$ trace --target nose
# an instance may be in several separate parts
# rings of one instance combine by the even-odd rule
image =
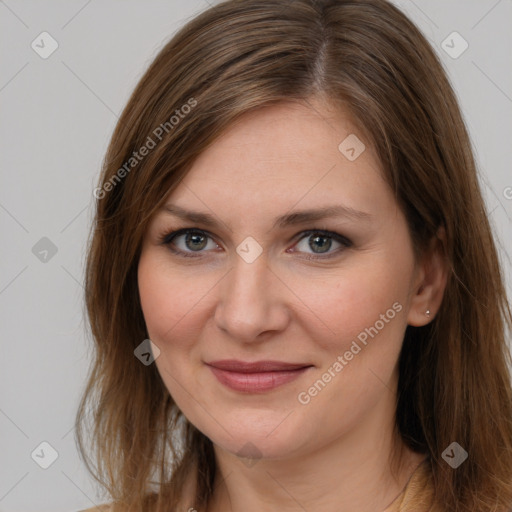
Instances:
[[[215,320],[216,326],[238,342],[245,343],[259,342],[268,337],[263,335],[284,330],[288,324],[290,317],[290,311],[286,303],[286,296],[291,293],[269,265],[264,252],[250,264],[236,254],[233,266],[220,284],[220,294],[215,313]]]

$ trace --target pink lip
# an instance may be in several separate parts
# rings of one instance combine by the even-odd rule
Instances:
[[[289,363],[273,361],[246,362],[234,360],[223,360],[221,361],[214,361],[207,364],[214,375],[221,383],[234,390],[249,393],[268,391],[289,382],[293,381],[313,365]]]

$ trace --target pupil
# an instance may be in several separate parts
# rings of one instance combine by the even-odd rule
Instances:
[[[207,238],[200,234],[195,233],[197,234],[188,234],[186,238],[186,242],[187,246],[188,247],[192,250],[199,250],[205,247],[206,243],[205,242],[205,238]],[[193,244],[195,244],[199,241],[200,243],[201,238],[203,243],[199,246],[200,245],[194,245],[190,246],[189,247],[188,242],[193,241]]]
[[[316,242],[323,240],[326,242],[324,243],[319,242],[321,243],[315,247],[317,248],[320,247],[320,249],[324,249],[318,252],[326,252],[328,251],[330,247],[331,241],[328,237],[320,235],[318,235],[311,238],[310,239],[310,244],[309,242],[310,247],[314,250],[315,248],[312,244]],[[313,243],[311,242],[312,239]]]

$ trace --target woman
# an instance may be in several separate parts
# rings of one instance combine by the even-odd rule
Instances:
[[[505,512],[512,506],[512,394],[504,329],[512,320],[493,239],[476,174],[470,142],[454,93],[434,52],[417,28],[386,0],[230,0],[211,8],[187,24],[160,52],[133,93],[113,135],[96,195],[97,211],[87,262],[86,301],[95,344],[95,362],[77,417],[78,445],[91,472],[112,496],[111,511],[218,511],[304,510],[320,512],[410,511]],[[94,462],[86,446],[86,409],[92,407]]]

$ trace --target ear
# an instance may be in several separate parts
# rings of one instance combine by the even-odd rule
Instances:
[[[448,275],[448,263],[446,259],[444,247],[446,242],[445,229],[441,227],[431,241],[428,248],[424,253],[419,263],[416,277],[412,291],[412,296],[407,321],[409,325],[416,326],[423,326],[432,321],[439,309],[441,304],[446,286]],[[429,311],[429,316],[425,313]]]

